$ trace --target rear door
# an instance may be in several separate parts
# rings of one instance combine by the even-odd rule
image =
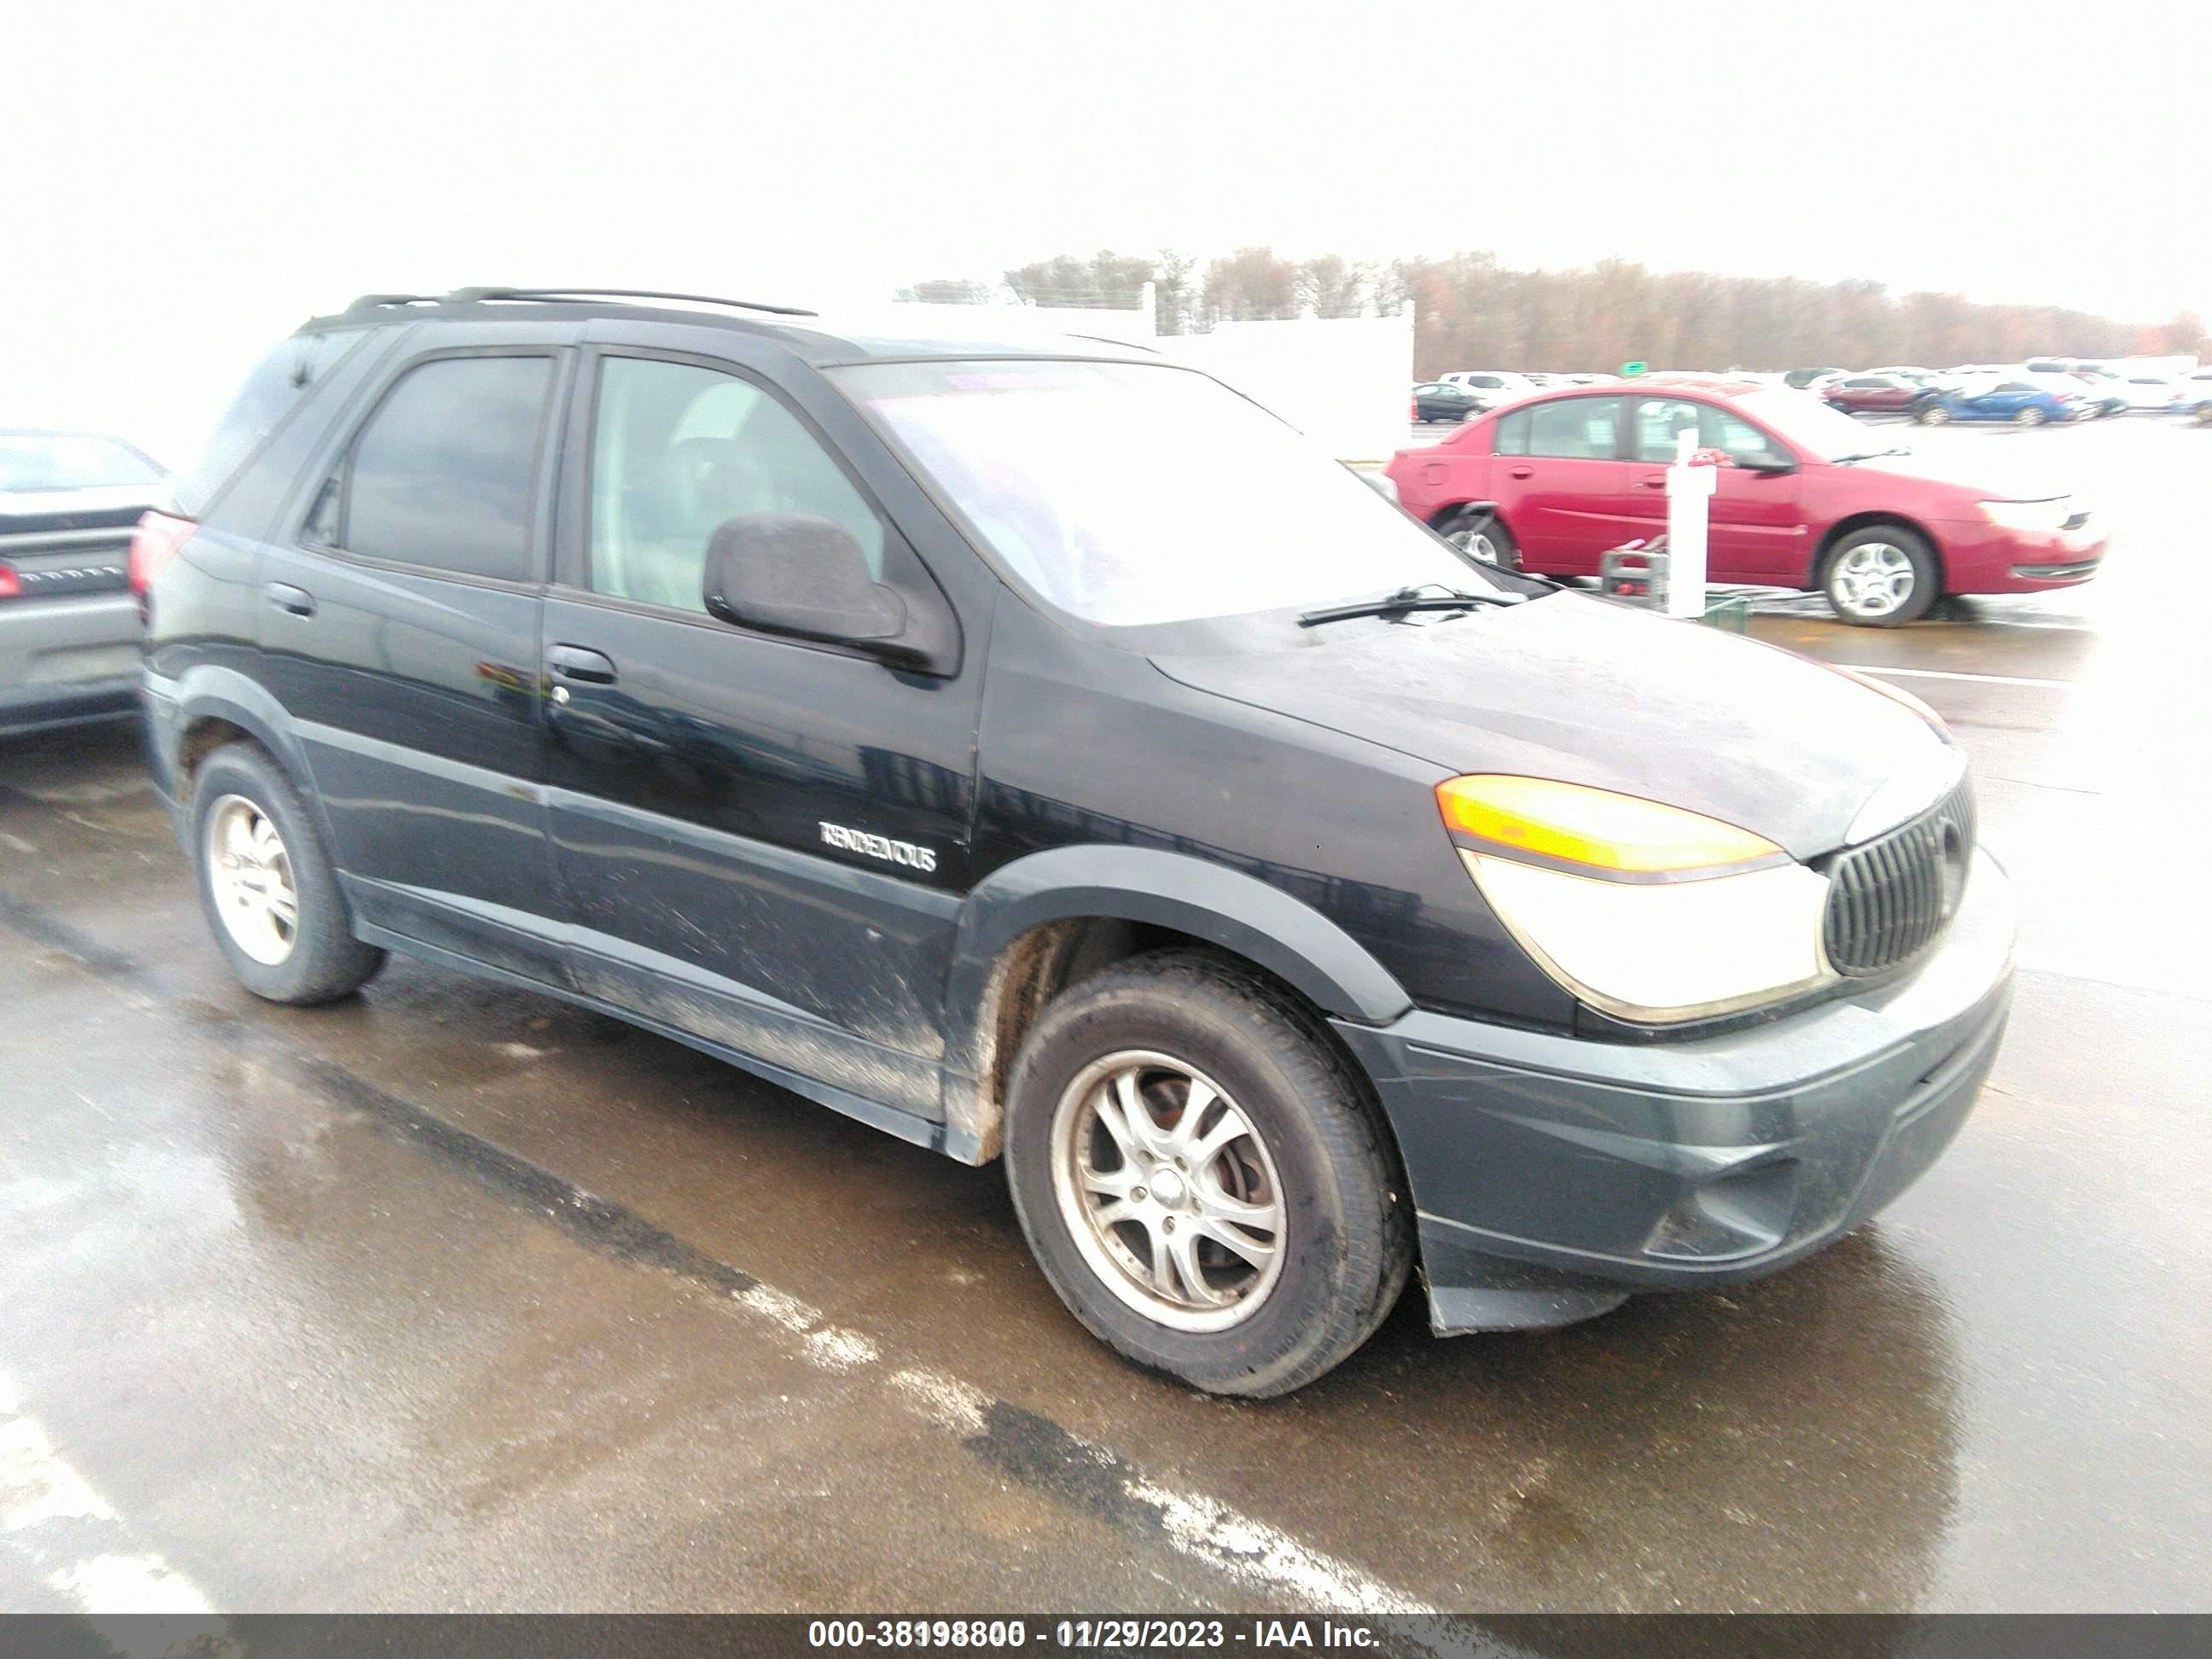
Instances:
[[[892,561],[918,570],[918,557],[835,444],[781,386],[735,362],[609,343],[588,366],[564,495],[577,532],[545,606],[551,828],[573,924],[574,982],[588,994],[771,1062],[802,1086],[811,1079],[919,1117],[936,1117],[942,995],[965,873],[981,653],[973,649],[951,678],[898,671],[855,650],[744,630],[708,616],[701,596],[706,550],[719,525],[750,513],[798,512],[829,518],[851,532],[880,576]]]
[[[1762,472],[1743,465],[1726,465],[1717,467],[1717,489],[1709,503],[1708,571],[1711,580],[1750,583],[1801,580],[1808,562],[1808,538],[1802,521],[1801,472]],[[1629,433],[1632,460],[1630,495],[1634,515],[1633,534],[1647,538],[1664,532],[1667,512],[1665,467],[1673,461],[1677,432],[1695,431],[1698,448],[1718,451],[1734,459],[1770,453],[1789,456],[1790,447],[1734,412],[1699,399],[1645,396],[1637,399]]]
[[[1513,410],[1496,421],[1490,488],[1527,568],[1560,574],[1596,574],[1601,555],[1633,534],[1628,494],[1629,464],[1620,455],[1624,399],[1617,396],[1575,395],[1556,398]]]
[[[302,739],[349,896],[368,921],[548,982],[562,978],[551,863],[539,790],[543,765],[538,638],[550,522],[545,482],[562,381],[573,355],[542,325],[507,328],[505,342],[414,354],[383,379],[368,407],[346,425],[313,477],[298,523],[272,538],[263,562],[258,633],[264,681],[291,714]]]

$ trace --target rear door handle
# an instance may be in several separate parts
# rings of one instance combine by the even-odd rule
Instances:
[[[584,684],[605,685],[617,683],[617,672],[611,659],[597,651],[566,644],[556,644],[549,648],[546,658],[553,673],[560,678]]]
[[[292,615],[308,617],[315,613],[316,601],[313,594],[302,588],[286,583],[272,581],[265,584],[264,595],[273,606]]]
[[[1517,479],[1526,479],[1533,475],[1533,469],[1526,466],[1510,468],[1510,476]]]

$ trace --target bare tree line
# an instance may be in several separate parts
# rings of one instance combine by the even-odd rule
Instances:
[[[2185,311],[2161,325],[2124,322],[2066,307],[1984,303],[1946,292],[1890,294],[1881,283],[1656,272],[1622,258],[1565,270],[1510,269],[1486,251],[1362,263],[1331,254],[1297,261],[1265,246],[1250,246],[1205,262],[1168,249],[1151,258],[1103,251],[1088,257],[1064,254],[1003,272],[1004,289],[1029,304],[1133,308],[1151,281],[1163,334],[1206,332],[1223,320],[1392,314],[1410,303],[1415,317],[1415,374],[1423,378],[1464,368],[1589,373],[1639,360],[1656,368],[1745,368],[2015,362],[2043,353],[2096,359],[2138,355],[2212,355],[2212,338],[2201,318]],[[903,298],[981,304],[994,296],[991,285],[966,278],[919,283],[899,292]]]

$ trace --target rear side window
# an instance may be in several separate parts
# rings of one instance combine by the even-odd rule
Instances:
[[[402,374],[355,440],[347,471],[337,539],[349,553],[466,575],[520,580],[530,575],[533,484],[554,360],[544,356],[446,357],[419,364]]]
[[[1503,455],[1528,455],[1530,412],[1524,409],[1500,416],[1496,424],[1493,441],[1493,453]]]
[[[179,473],[172,487],[172,499],[179,513],[198,520],[304,398],[309,388],[335,368],[359,344],[368,331],[356,329],[295,335],[272,349],[251,372],[210,433],[198,458]]]
[[[1620,398],[1573,397],[1539,404],[1528,410],[1528,422],[1526,454],[1535,456],[1579,459],[1613,459],[1615,454],[1621,402]]]

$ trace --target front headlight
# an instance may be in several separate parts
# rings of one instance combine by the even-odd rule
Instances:
[[[2070,503],[2063,497],[2053,500],[2028,501],[1985,501],[1979,503],[1981,511],[1992,523],[2014,531],[2033,532],[2055,532],[2062,529],[2071,514]]]
[[[1766,840],[1735,826],[1660,803],[1548,780],[1485,775],[1449,780],[1436,790],[1443,816],[1472,878],[1517,942],[1565,988],[1595,1008],[1637,1023],[1668,1024],[1729,1013],[1795,994],[1834,977],[1820,947],[1828,881]]]

